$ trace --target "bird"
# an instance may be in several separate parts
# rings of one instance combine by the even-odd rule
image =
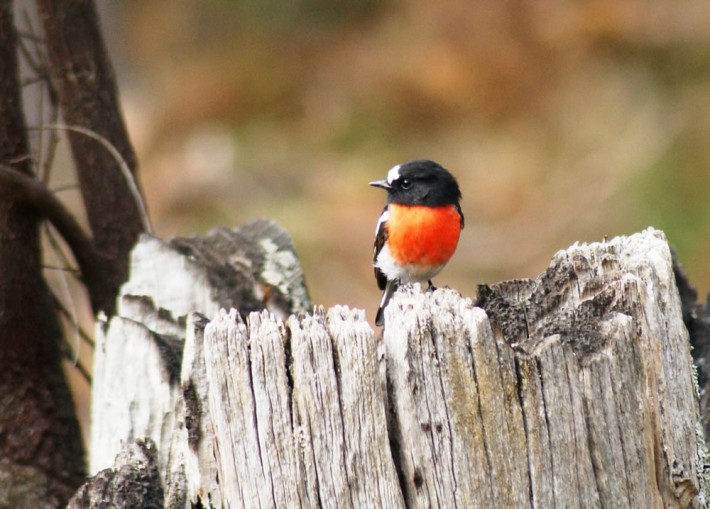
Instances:
[[[376,225],[373,262],[376,281],[383,294],[375,321],[377,326],[384,326],[384,310],[396,289],[402,284],[428,282],[430,291],[435,289],[432,280],[444,267],[455,252],[464,223],[464,217],[460,204],[462,197],[456,178],[440,164],[430,160],[414,160],[393,166],[388,172],[385,179],[370,182],[369,185],[387,190],[387,201]]]

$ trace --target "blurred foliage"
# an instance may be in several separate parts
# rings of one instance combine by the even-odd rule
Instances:
[[[339,303],[374,310],[379,298],[371,271],[371,244],[374,225],[385,198],[366,184],[403,160],[425,157],[441,162],[460,178],[467,224],[458,254],[437,280],[473,297],[477,283],[532,276],[544,269],[553,253],[575,241],[598,241],[605,235],[628,234],[650,225],[664,229],[702,293],[710,289],[710,182],[710,3],[702,1],[641,0],[536,0],[423,2],[414,0],[177,1],[127,0],[100,3],[131,129],[141,160],[141,178],[159,235],[200,233],[219,223],[236,225],[260,216],[271,216],[290,231],[297,245],[315,301],[328,305]]]

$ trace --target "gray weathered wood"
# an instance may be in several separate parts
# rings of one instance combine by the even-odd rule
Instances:
[[[180,378],[180,395],[175,410],[175,424],[172,431],[169,466],[165,469],[166,507],[178,507],[189,506],[199,500],[209,503],[214,509],[222,506],[221,501],[217,495],[219,490],[219,474],[215,460],[215,444],[213,428],[208,402],[208,388],[204,352],[204,329],[208,321],[199,314],[191,314],[187,320],[187,332],[183,354]]]
[[[528,474],[525,462],[525,442],[514,380],[515,367],[512,353],[506,345],[496,343],[484,312],[452,290],[440,290],[424,297],[428,305],[422,308],[420,288],[416,287],[399,293],[386,313],[388,324],[384,337],[388,355],[388,378],[391,382],[396,434],[406,496],[409,507],[443,507],[466,506],[491,507],[528,507]]]
[[[247,327],[234,312],[221,314],[206,328],[205,341],[210,404],[216,434],[220,439],[216,458],[221,474],[221,498],[239,507],[403,507],[396,470],[389,449],[386,422],[384,364],[372,331],[361,313],[337,306],[326,314],[318,310],[313,316],[293,317],[285,324],[277,322],[267,314],[251,314]]]
[[[134,319],[114,318],[99,343],[108,377],[121,377],[121,371],[141,374],[139,380],[97,381],[94,410],[150,405],[151,428],[135,418],[110,437],[101,434],[92,450],[148,434],[160,445],[157,456],[168,507],[188,507],[197,501],[217,507],[582,507],[706,507],[707,463],[698,412],[691,357],[667,242],[661,232],[651,230],[594,244],[577,244],[555,255],[547,271],[535,280],[510,281],[480,288],[477,304],[446,288],[428,292],[415,285],[398,290],[386,311],[387,327],[378,339],[359,311],[340,307],[279,319],[269,313],[217,312],[209,323],[198,315],[175,320],[151,302],[168,302],[172,297],[126,299],[123,304]],[[179,352],[159,348],[166,336],[187,326],[187,343]],[[139,393],[162,392],[164,399]]]
[[[526,430],[536,430],[535,442],[547,438],[551,458],[536,464],[539,481],[533,484],[533,499],[571,507],[684,507],[688,498],[700,505],[698,467],[703,467],[702,449],[698,449],[698,412],[687,333],[682,321],[679,296],[675,284],[669,248],[662,233],[651,229],[639,234],[590,245],[576,245],[555,255],[549,270],[535,281],[510,282],[484,291],[482,303],[500,336],[516,347],[518,359],[530,358],[519,371],[520,387],[531,387],[531,394],[522,391]]]
[[[175,423],[174,411],[180,395],[179,387],[176,382],[179,374],[182,345],[180,339],[155,333],[143,324],[117,315],[106,326],[105,332],[99,332],[94,353],[94,374],[92,398],[92,423],[90,441],[96,447],[90,447],[90,467],[94,473],[109,467],[125,445],[136,438],[150,437],[158,446],[157,459],[161,472],[165,472],[169,460],[171,439]]]
[[[215,433],[222,438],[217,449],[216,459],[221,475],[221,499],[230,500],[236,506],[266,507],[274,505],[278,499],[286,507],[298,506],[300,500],[307,500],[306,490],[295,481],[304,476],[298,465],[298,437],[291,425],[293,418],[290,397],[288,366],[286,358],[286,332],[283,326],[265,316],[252,315],[248,328],[235,313],[222,313],[211,323],[206,332],[206,360],[210,398],[209,407],[214,419]],[[250,331],[259,333],[250,341],[249,336]]]
[[[93,393],[90,468],[94,473],[113,465],[115,457],[136,438],[149,437],[157,444],[157,462],[170,507],[188,507],[198,501],[216,508],[221,507],[217,488],[219,475],[216,470],[212,424],[208,407],[203,342],[205,322],[200,314],[214,316],[222,306],[237,306],[244,312],[265,308],[282,317],[309,309],[310,302],[299,263],[287,234],[271,221],[260,220],[238,229],[216,229],[207,236],[173,240],[167,243],[145,234],[131,255],[131,276],[121,291],[116,316],[97,327]]]

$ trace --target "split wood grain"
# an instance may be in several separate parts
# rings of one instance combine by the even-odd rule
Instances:
[[[519,280],[481,287],[477,303],[445,288],[428,293],[415,285],[400,288],[386,310],[386,329],[378,339],[361,312],[341,306],[280,320],[267,311],[248,315],[220,310],[211,322],[190,314],[184,347],[171,356],[159,347],[170,326],[157,333],[161,314],[131,303],[135,319],[113,319],[100,340],[95,399],[100,411],[95,447],[148,435],[158,444],[158,463],[166,490],[166,507],[188,507],[197,501],[217,507],[365,507],[666,508],[705,507],[707,496],[707,454],[703,442],[687,332],[684,325],[668,245],[662,232],[651,230],[594,244],[576,244],[554,256],[548,269],[535,280]],[[147,407],[148,421],[119,415],[137,407]],[[166,368],[178,358],[179,369]],[[152,329],[141,325],[140,320],[152,322]]]

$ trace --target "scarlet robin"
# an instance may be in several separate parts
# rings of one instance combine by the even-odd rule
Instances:
[[[390,298],[399,285],[416,282],[428,282],[430,290],[434,288],[431,279],[441,271],[453,254],[458,244],[460,233],[464,226],[464,217],[460,206],[461,194],[456,178],[439,164],[428,160],[415,160],[395,166],[388,173],[386,179],[371,182],[370,185],[385,189],[387,193],[387,203],[377,223],[374,250],[374,271],[379,288],[384,291],[376,319],[376,325],[384,325],[384,310]]]

